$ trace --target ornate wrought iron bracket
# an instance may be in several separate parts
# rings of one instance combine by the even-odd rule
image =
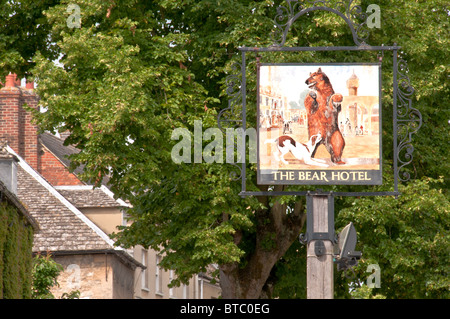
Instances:
[[[226,133],[226,129],[229,128],[246,127],[246,104],[245,99],[246,85],[245,54],[242,54],[242,64],[236,63],[232,65],[232,73],[226,77],[226,83],[227,87],[226,92],[229,98],[228,101],[228,107],[220,111],[217,118],[218,128],[224,133]],[[244,161],[241,166],[235,163],[230,163],[235,169],[230,175],[231,179],[234,181],[242,180],[242,187],[245,191],[246,170],[245,157],[244,155]],[[243,143],[244,150],[242,154],[245,154],[245,143]]]
[[[362,9],[361,6],[353,4],[353,0],[347,1],[349,2],[340,1],[334,4],[328,0],[308,0],[302,3],[297,0],[287,0],[287,6],[279,6],[274,21],[276,28],[272,36],[274,42],[273,46],[277,47],[281,47],[285,44],[287,35],[293,23],[302,16],[314,11],[328,11],[334,13],[343,18],[351,30],[353,39],[357,46],[365,45],[369,34],[366,22],[366,15]],[[359,24],[353,21],[354,18],[361,20]]]
[[[394,103],[394,153],[396,157],[394,161],[395,182],[397,186],[398,180],[403,182],[410,180],[410,175],[404,168],[413,161],[413,157],[412,134],[416,133],[420,128],[422,124],[422,115],[418,110],[412,107],[412,102],[411,98],[414,93],[414,90],[410,83],[408,75],[409,70],[406,61],[401,58],[399,62],[397,51],[394,51],[394,95],[393,99]]]

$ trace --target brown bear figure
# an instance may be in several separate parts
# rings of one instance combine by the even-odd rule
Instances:
[[[316,72],[310,73],[310,77],[305,82],[311,90],[306,97],[304,102],[307,113],[308,123],[308,131],[309,137],[320,133],[323,138],[320,144],[324,144],[331,157],[332,162],[336,164],[345,164],[341,158],[345,146],[345,142],[338,125],[338,114],[341,110],[341,103],[344,97],[338,93],[336,95],[330,81],[326,74],[319,68]],[[311,156],[314,157],[317,147]]]

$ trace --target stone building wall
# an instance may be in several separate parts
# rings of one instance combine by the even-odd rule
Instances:
[[[65,268],[58,278],[59,287],[53,287],[52,292],[56,298],[60,298],[63,293],[68,293],[74,290],[80,291],[80,298],[85,299],[124,299],[133,298],[133,294],[134,284],[132,280],[133,274],[125,276],[125,273],[133,271],[124,265],[114,254],[105,253],[80,255],[53,256],[53,259]]]

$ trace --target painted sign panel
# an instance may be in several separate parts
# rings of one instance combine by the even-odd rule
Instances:
[[[258,73],[258,108],[257,112],[258,160],[258,184],[339,185],[377,185],[382,183],[381,160],[381,77],[380,64],[344,64],[261,64]]]

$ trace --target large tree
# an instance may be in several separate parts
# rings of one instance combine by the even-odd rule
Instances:
[[[305,198],[292,196],[247,198],[239,198],[240,183],[233,180],[234,166],[220,163],[175,163],[170,153],[177,142],[172,140],[172,131],[180,127],[194,133],[194,120],[202,120],[203,130],[217,126],[216,117],[219,111],[227,106],[226,77],[234,72],[233,64],[240,61],[238,46],[267,46],[272,44],[271,34],[276,8],[282,1],[227,0],[145,1],[63,1],[44,12],[51,28],[49,40],[61,54],[57,64],[42,51],[34,60],[36,66],[32,71],[38,84],[37,90],[46,113],[35,113],[42,129],[72,132],[66,142],[79,146],[81,152],[72,158],[74,165],[84,164],[85,179],[98,183],[108,174],[111,189],[119,196],[130,200],[134,206],[129,212],[133,224],[117,235],[118,243],[125,245],[140,245],[163,251],[162,266],[175,270],[182,282],[212,263],[219,264],[223,296],[231,298],[302,297],[304,289],[304,247],[299,247],[297,239],[305,221]],[[448,11],[443,1],[416,2],[412,1],[381,1],[381,29],[372,30],[369,44],[401,44],[409,63],[411,83],[418,91],[413,101],[423,114],[425,124],[414,143],[419,164],[413,165],[417,178],[426,175],[435,179],[448,172],[447,156],[448,116],[448,86],[445,81],[448,73]],[[341,18],[330,13],[312,13],[295,23],[286,44],[298,46],[354,45],[349,29]],[[393,213],[406,208],[391,203],[392,199],[370,198],[364,201],[337,198],[336,210],[343,209],[342,218],[337,215],[338,226],[352,218],[359,231],[370,232],[370,207],[383,207],[386,200]],[[376,53],[308,53],[261,55],[263,61],[314,62],[377,60]],[[391,59],[383,59],[385,91],[382,114],[392,114]],[[248,117],[254,119],[256,88],[254,75],[256,64],[253,56],[248,62]],[[377,241],[368,235],[364,237],[365,257],[381,263]],[[392,158],[392,128],[389,119],[383,123],[383,145],[386,158]],[[431,223],[448,243],[448,217],[444,212],[441,225]],[[69,3],[79,5],[82,25],[68,23],[76,11],[67,11]],[[254,166],[248,166],[248,189],[260,190],[265,188],[256,185]],[[443,254],[441,248],[433,250],[433,263],[441,263]],[[342,297],[349,293],[344,280],[337,290]],[[396,236],[396,244],[411,244],[400,236]],[[411,182],[411,187],[423,188],[423,182]],[[442,211],[442,207],[427,204],[426,208]],[[437,191],[432,198],[445,202]],[[430,287],[442,291],[442,282]],[[388,245],[393,243],[386,235],[383,242]],[[397,283],[405,285],[410,283],[397,278]],[[419,286],[413,296],[422,296]],[[408,227],[397,227],[398,231],[408,231]],[[442,187],[432,180],[433,188]],[[441,271],[433,279],[441,280]],[[338,1],[328,1],[333,7]],[[448,173],[444,186],[448,187]]]
[[[21,1],[1,0],[0,5],[0,78],[2,78],[10,72],[14,72],[20,76],[31,76],[30,70],[33,66],[33,58],[37,50],[40,51],[42,55],[51,60],[57,57],[57,47],[49,41],[49,33],[52,26],[48,22],[43,11],[60,2],[56,0],[43,0],[37,1],[27,0]]]

